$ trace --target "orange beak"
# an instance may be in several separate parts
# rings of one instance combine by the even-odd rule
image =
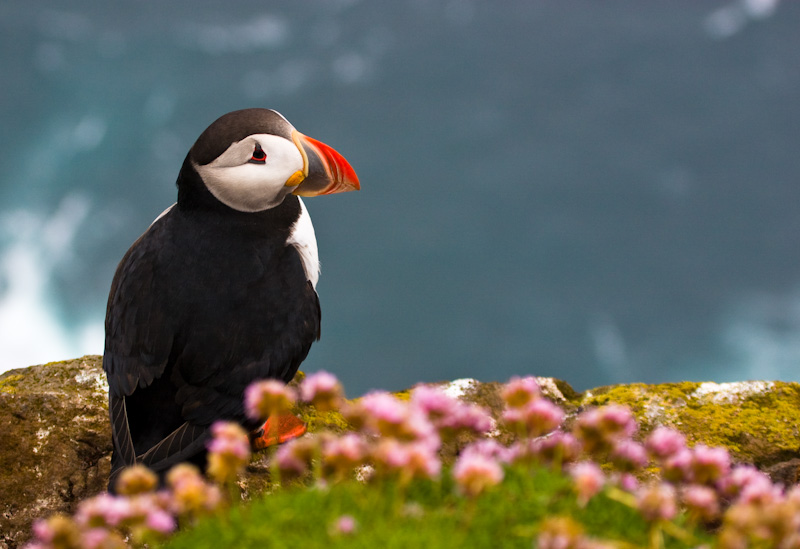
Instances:
[[[291,194],[306,197],[310,197],[349,191],[361,189],[357,175],[352,167],[343,156],[331,147],[319,141],[309,137],[295,130],[292,134],[292,138],[302,155],[304,164],[302,173],[298,172],[287,181],[286,185],[296,187]]]

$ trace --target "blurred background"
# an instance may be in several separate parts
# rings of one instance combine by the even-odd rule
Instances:
[[[351,397],[373,388],[402,389],[416,382],[467,377],[503,381],[513,374],[557,376],[581,390],[608,383],[800,378],[800,3],[773,0],[640,2],[598,1],[357,0],[109,2],[4,0],[0,6],[0,370],[102,352],[105,303],[114,269],[127,248],[176,197],[175,179],[188,148],[208,123],[229,110],[257,106],[279,109],[300,131],[327,142],[346,156],[360,175],[363,191],[306,200],[315,224],[321,257],[322,340],[312,348],[303,370],[327,369],[341,377]]]

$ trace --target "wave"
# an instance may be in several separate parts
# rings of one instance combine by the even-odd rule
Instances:
[[[0,237],[9,244],[0,252],[0,372],[15,368],[87,354],[101,352],[103,345],[103,327],[101,322],[89,321],[68,325],[63,322],[56,307],[51,282],[53,273],[70,259],[77,231],[89,215],[91,202],[85,195],[74,193],[64,196],[52,216],[30,210],[20,210],[4,213],[0,219]]]

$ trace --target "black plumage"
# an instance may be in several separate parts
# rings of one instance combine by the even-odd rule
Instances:
[[[154,222],[123,256],[113,280],[107,306],[105,350],[103,364],[109,383],[109,404],[114,444],[110,488],[121,468],[139,461],[159,472],[185,459],[203,466],[209,426],[218,419],[235,420],[252,430],[260,426],[243,413],[243,391],[254,380],[271,377],[288,383],[320,334],[319,299],[297,248],[287,243],[303,209],[297,196],[288,193],[278,205],[259,211],[240,211],[221,202],[208,190],[197,166],[207,165],[233,145],[255,134],[278,135],[292,142],[293,127],[274,111],[251,109],[225,115],[204,132],[187,155],[178,178],[178,203]]]

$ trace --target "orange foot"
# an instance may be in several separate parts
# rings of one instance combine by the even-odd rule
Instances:
[[[254,450],[260,450],[276,444],[281,444],[289,440],[303,435],[307,430],[307,426],[299,418],[292,414],[287,413],[274,417],[270,417],[265,423],[262,428],[251,435],[251,445]]]

